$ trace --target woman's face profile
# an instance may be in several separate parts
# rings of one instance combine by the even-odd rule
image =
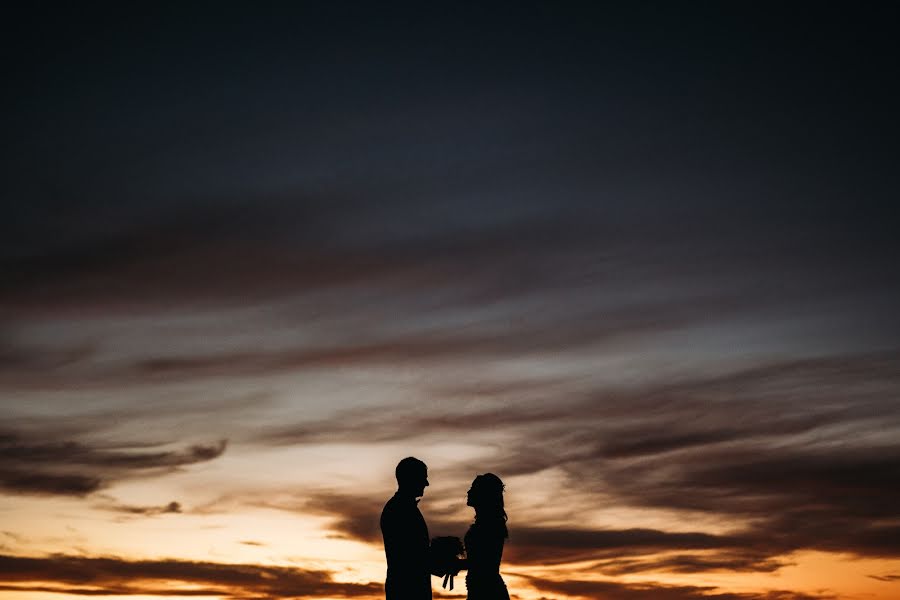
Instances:
[[[467,493],[467,503],[466,501],[467,506],[474,506],[473,501],[477,498],[477,493],[475,490],[475,482],[474,480]]]

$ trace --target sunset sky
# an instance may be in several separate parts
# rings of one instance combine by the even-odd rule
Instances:
[[[510,534],[501,569],[512,596],[522,600],[896,600],[900,593],[900,221],[894,213],[900,182],[897,8],[886,3],[355,3],[35,3],[4,16],[3,211],[0,240],[0,600],[382,598],[385,564],[377,517],[395,488],[393,468],[409,454],[427,462],[431,484],[419,505],[433,535],[463,535],[473,516],[464,496],[474,475],[493,471],[505,481]],[[465,598],[463,579],[451,594],[434,578],[435,598]]]

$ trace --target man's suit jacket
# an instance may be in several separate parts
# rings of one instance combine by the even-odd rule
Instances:
[[[411,497],[395,494],[385,505],[381,515],[380,523],[387,561],[387,574],[385,586],[386,600],[431,600],[432,594],[428,558],[430,540],[426,523],[417,506],[418,501]]]

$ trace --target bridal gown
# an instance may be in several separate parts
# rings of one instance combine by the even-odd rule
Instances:
[[[467,600],[509,600],[508,591],[499,571],[505,538],[505,531],[501,528],[476,522],[469,529],[464,538],[468,567],[466,579],[467,593]]]

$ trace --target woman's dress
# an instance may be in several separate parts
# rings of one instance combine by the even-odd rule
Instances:
[[[502,523],[494,525],[476,522],[469,529],[464,538],[467,562],[467,570],[466,583],[468,600],[509,600],[508,591],[499,571],[505,538],[505,527]]]

